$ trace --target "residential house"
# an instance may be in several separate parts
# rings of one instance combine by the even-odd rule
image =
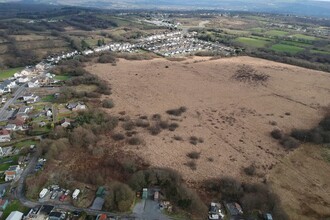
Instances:
[[[11,89],[16,87],[17,85],[15,81],[11,80],[8,80],[8,79],[4,81],[3,84],[4,85],[8,88]]]
[[[68,103],[66,106],[67,108],[73,111],[78,111],[85,110],[87,109],[86,105],[80,102],[76,103]]]
[[[10,133],[9,131],[5,129],[1,129],[0,132],[0,142],[9,142],[11,139]]]
[[[8,86],[3,83],[0,83],[0,94],[3,94],[11,92],[11,89],[7,87]]]
[[[39,96],[32,94],[28,94],[30,95],[25,95],[22,97],[25,102],[28,103],[34,103],[38,101],[39,100]]]
[[[10,124],[10,123],[6,125],[5,128],[5,129],[10,131],[14,131],[18,130],[16,125],[14,124]]]
[[[25,122],[28,117],[28,115],[24,113],[18,113],[20,114],[16,114],[15,119],[9,121],[9,122],[6,127],[7,130],[17,131],[18,130],[24,130],[26,129],[25,124]]]
[[[29,81],[30,79],[28,77],[24,76],[25,77],[21,77],[16,80],[17,83],[19,84],[23,84]]]
[[[7,199],[0,199],[0,210],[4,211],[9,203]]]
[[[31,88],[35,88],[40,86],[39,83],[39,81],[37,80],[33,81],[28,82],[28,87]]]
[[[26,113],[24,114],[26,114],[32,111],[33,107],[34,106],[24,106],[20,107],[17,113],[18,114]]]
[[[18,165],[12,165],[14,166],[10,166],[5,172],[5,179],[6,183],[8,181],[14,180],[16,176],[20,170],[20,166]]]
[[[67,118],[65,118],[61,120],[60,123],[62,127],[66,128],[71,125],[71,120]]]

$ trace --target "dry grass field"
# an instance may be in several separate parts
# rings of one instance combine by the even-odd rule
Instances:
[[[137,146],[125,146],[126,150],[136,153],[146,160],[153,166],[170,167],[182,173],[187,182],[194,183],[210,178],[225,175],[233,176],[244,181],[270,181],[283,200],[284,205],[293,204],[286,207],[290,216],[301,215],[302,205],[297,196],[303,194],[306,189],[311,190],[306,184],[312,183],[318,175],[322,181],[330,178],[329,172],[320,173],[315,172],[310,181],[303,181],[310,176],[306,174],[300,177],[298,172],[291,176],[290,170],[285,170],[288,163],[290,167],[296,166],[289,157],[295,157],[296,161],[303,163],[301,154],[309,157],[304,150],[300,150],[288,153],[275,141],[270,137],[270,132],[276,127],[288,133],[292,128],[310,128],[316,125],[324,114],[324,108],[328,107],[330,102],[330,74],[250,57],[240,57],[220,59],[200,58],[196,57],[177,62],[164,59],[157,59],[145,61],[134,61],[120,60],[116,66],[109,64],[90,64],[86,69],[111,83],[113,90],[111,97],[114,101],[115,107],[107,111],[112,114],[117,115],[124,114],[134,120],[142,116],[146,116],[150,119],[153,114],[160,114],[163,120],[178,123],[179,127],[174,131],[165,130],[155,136],[149,134],[148,130],[139,128],[135,130],[138,136],[143,138],[144,144]],[[263,82],[240,81],[233,77],[238,69],[242,68],[243,63],[245,68],[251,67],[260,75],[265,74],[268,78]],[[318,198],[324,201],[323,207],[327,207],[330,202],[322,199],[329,195],[329,189],[315,183],[314,187],[319,188]],[[169,116],[165,111],[185,105],[187,111],[180,116]],[[252,164],[256,166],[256,174],[253,178],[246,175],[242,169]],[[191,135],[203,139],[202,143],[190,144]],[[299,168],[301,172],[314,172],[305,167],[319,160],[314,160]],[[200,153],[199,159],[191,159],[186,155],[193,151]],[[329,170],[329,163],[320,162],[319,169]],[[296,191],[294,185],[296,181],[304,185]],[[310,211],[309,219],[317,219],[318,215]],[[286,191],[290,191],[291,196],[286,198]],[[188,165],[193,163],[197,166],[193,169]],[[183,138],[175,141],[174,136]],[[282,182],[282,174],[286,177]],[[292,182],[290,188],[286,186]],[[311,198],[306,195],[305,199]]]

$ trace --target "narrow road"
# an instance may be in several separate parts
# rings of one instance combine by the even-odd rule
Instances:
[[[5,112],[9,106],[13,104],[18,98],[22,93],[24,91],[25,91],[27,83],[26,85],[26,83],[24,84],[19,87],[18,88],[13,95],[13,97],[7,101],[4,105],[0,110],[0,121],[8,120],[7,119],[6,115],[5,117]]]

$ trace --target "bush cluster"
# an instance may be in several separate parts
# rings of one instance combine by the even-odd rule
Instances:
[[[242,207],[246,216],[253,214],[254,210],[259,210],[264,213],[272,213],[274,219],[288,219],[288,217],[280,205],[280,202],[278,198],[275,194],[271,192],[270,188],[266,185],[260,184],[245,184],[238,181],[233,178],[229,177],[225,177],[218,179],[219,178],[210,179],[204,182],[204,187],[208,193],[211,193],[212,195],[220,200],[228,202],[237,202],[242,205]]]
[[[175,109],[171,109],[166,111],[167,114],[176,116],[180,116],[185,112],[187,111],[187,108],[183,106],[182,107]]]
[[[112,100],[110,99],[106,99],[102,101],[102,107],[105,108],[113,108],[114,106],[114,104]]]

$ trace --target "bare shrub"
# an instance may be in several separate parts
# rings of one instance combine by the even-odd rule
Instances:
[[[189,140],[190,143],[194,145],[197,145],[198,141],[198,138],[195,136],[191,136]]]
[[[170,126],[169,125],[167,121],[160,121],[158,124],[160,128],[165,129],[166,129]]]
[[[254,176],[256,173],[256,168],[254,163],[250,165],[249,166],[244,168],[243,171],[244,171],[246,175],[250,176]]]
[[[131,137],[137,134],[137,132],[135,131],[127,131],[126,134],[127,137]]]
[[[279,140],[282,139],[283,135],[283,132],[282,131],[278,129],[274,129],[271,133],[271,136],[275,139]]]
[[[116,133],[111,136],[113,140],[118,141],[126,139],[124,138],[126,137],[122,134],[120,133]]]
[[[204,139],[200,137],[199,139],[198,137],[198,142],[201,143],[205,142],[204,141]]]
[[[150,126],[150,124],[148,120],[144,119],[140,119],[142,118],[138,119],[137,119],[135,123],[136,126],[139,127],[144,127],[145,128]]]
[[[108,54],[103,54],[99,56],[98,61],[100,63],[114,63],[112,64],[116,63],[116,58],[113,54],[107,53]]]
[[[133,137],[128,140],[128,144],[133,145],[139,145],[143,143],[143,140],[139,137]]]
[[[192,159],[199,159],[200,155],[200,152],[194,151],[187,153],[187,155],[186,156]]]
[[[158,135],[161,131],[161,129],[159,125],[157,124],[154,125],[150,127],[149,126],[149,131],[151,135]]]
[[[146,120],[148,119],[148,116],[144,115],[142,116],[140,116],[139,119]]]
[[[261,83],[262,84],[268,80],[270,76],[262,73],[258,73],[253,67],[247,65],[243,65],[239,67],[239,68],[236,72],[233,77],[235,80],[247,83],[257,84]]]
[[[330,131],[330,110],[327,111],[329,111],[328,115],[318,124],[326,131]]]
[[[160,120],[161,119],[161,115],[159,114],[155,114],[153,115],[152,116],[152,120]]]
[[[112,100],[110,99],[106,99],[102,101],[102,107],[105,108],[113,108],[114,106],[114,104]]]
[[[275,121],[269,121],[269,124],[273,126],[276,126],[277,124],[277,122]]]
[[[173,122],[175,123],[171,123],[168,128],[170,131],[175,131],[177,127],[178,129],[179,125],[180,124]]]
[[[134,122],[130,120],[125,122],[124,122],[122,126],[125,130],[130,131],[128,130],[133,130],[135,126]]]
[[[178,141],[182,141],[184,139],[180,136],[176,135],[173,137],[173,139]]]
[[[295,139],[289,136],[285,136],[281,139],[280,143],[285,149],[289,149],[288,150],[297,148],[299,146],[299,142]]]
[[[188,167],[192,170],[196,170],[197,169],[197,165],[195,161],[193,160],[191,160],[187,162],[183,165],[189,166]]]
[[[214,158],[210,157],[209,158],[208,156],[207,161],[212,162],[214,161]]]
[[[187,108],[183,106],[177,109],[171,109],[166,111],[167,114],[177,116],[181,116],[185,111],[186,113]]]
[[[241,183],[234,179],[230,177],[224,177],[220,179],[219,184],[219,188],[221,195],[222,199],[229,201],[238,201],[243,195],[243,189]]]

